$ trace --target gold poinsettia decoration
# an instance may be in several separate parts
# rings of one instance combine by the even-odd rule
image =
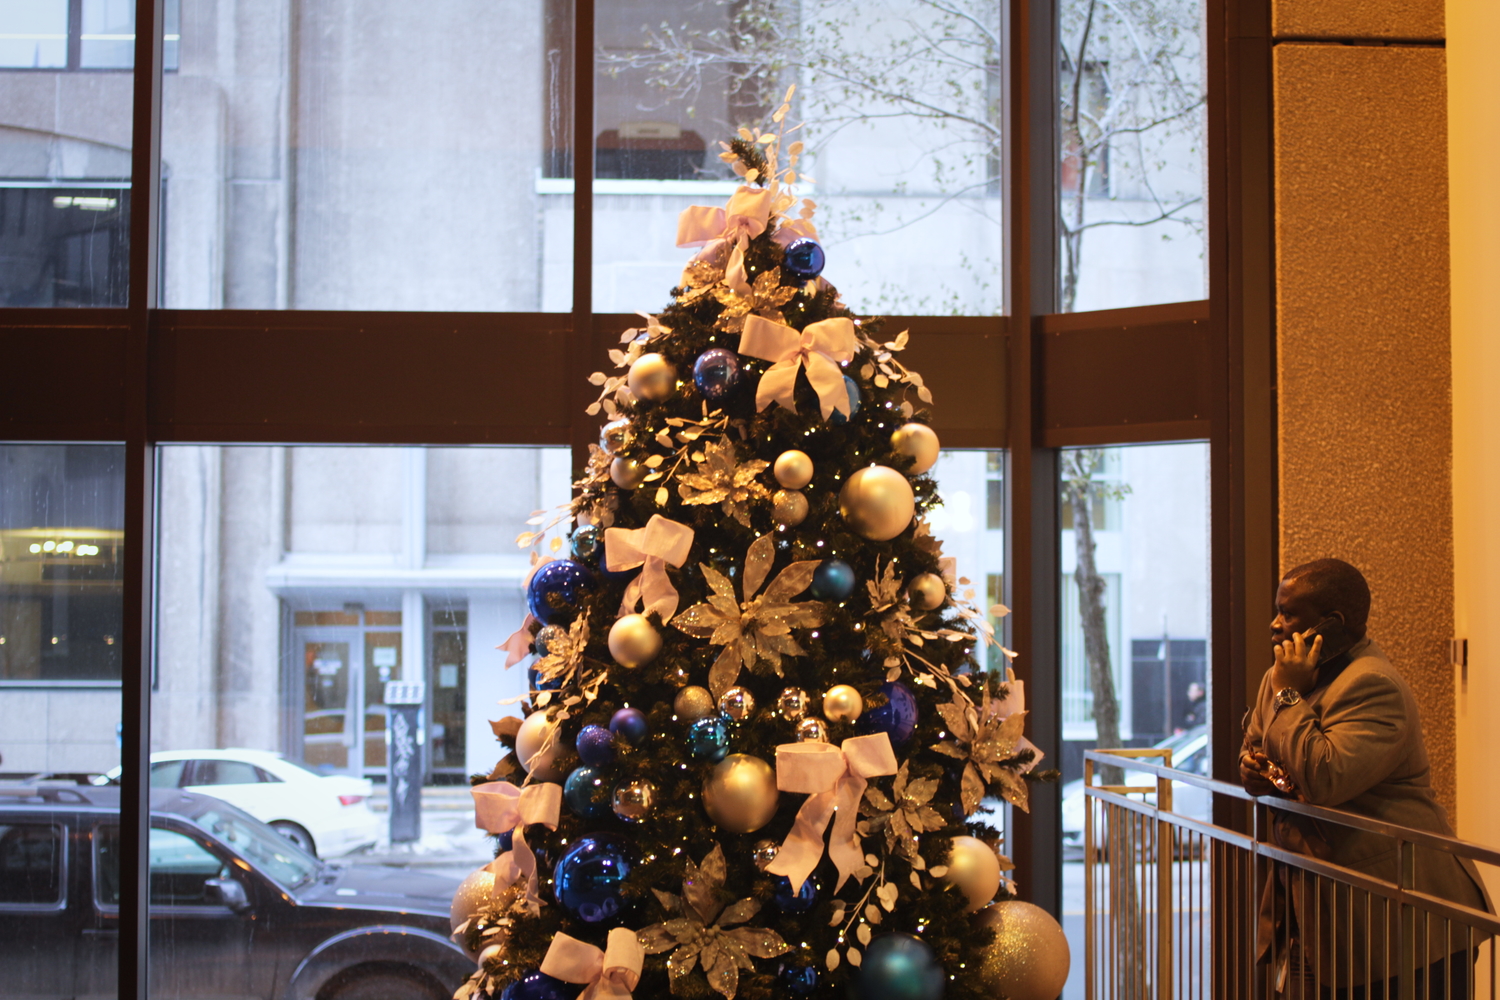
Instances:
[[[933,745],[932,750],[964,762],[960,788],[961,802],[965,815],[972,814],[984,796],[987,787],[994,787],[1005,800],[1025,811],[1029,811],[1028,786],[1020,774],[1027,768],[1014,759],[1022,749],[1022,735],[1026,712],[1021,711],[1002,716],[999,710],[1004,703],[991,698],[986,685],[981,705],[975,706],[968,698],[956,693],[952,701],[937,706],[952,739]]]
[[[695,468],[693,472],[679,473],[679,494],[685,504],[696,505],[720,503],[725,514],[733,517],[746,528],[750,527],[750,503],[770,500],[770,492],[760,481],[760,476],[771,463],[758,459],[739,462],[734,444],[727,439],[706,443],[702,451],[694,454]]]
[[[545,653],[534,663],[533,668],[542,682],[557,682],[564,687],[578,680],[589,638],[589,624],[586,616],[580,614],[563,635],[547,643]],[[534,693],[536,707],[542,708],[547,705],[555,691],[545,689]]]
[[[817,601],[791,602],[810,585],[819,560],[796,561],[783,569],[762,593],[758,593],[775,560],[775,536],[766,533],[748,547],[743,574],[744,602],[737,596],[732,581],[706,563],[699,566],[712,592],[707,601],[691,606],[673,619],[671,624],[683,632],[724,647],[710,670],[709,687],[716,698],[736,682],[742,668],[753,668],[764,659],[778,676],[782,676],[781,657],[806,655],[790,634],[793,628],[814,628],[824,623],[824,605]]]
[[[942,829],[945,824],[943,817],[930,803],[939,786],[939,778],[910,779],[908,762],[903,762],[897,773],[890,797],[874,784],[867,786],[860,814],[872,818],[861,834],[884,831],[887,849],[909,860],[918,856],[918,834]]]
[[[636,932],[643,951],[654,956],[672,950],[667,962],[672,994],[679,994],[682,980],[701,965],[711,987],[728,999],[736,996],[740,970],[751,971],[754,967],[751,958],[773,958],[792,950],[776,932],[768,929],[745,926],[759,911],[761,903],[747,897],[726,906],[728,895],[722,890],[726,877],[726,863],[721,846],[717,845],[704,859],[701,868],[687,858],[682,897],[659,890],[652,890],[666,911],[676,916]]]
[[[680,279],[682,289],[676,300],[682,304],[688,304],[711,292],[724,280],[724,268],[706,260],[693,259],[685,268]]]
[[[743,295],[728,286],[714,288],[714,295],[724,307],[715,324],[715,329],[724,332],[738,333],[743,331],[745,316],[754,313],[777,322],[784,322],[779,308],[792,299],[799,290],[795,287],[782,287],[780,267],[776,266],[756,277],[747,295]]]

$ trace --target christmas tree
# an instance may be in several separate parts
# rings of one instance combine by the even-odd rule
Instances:
[[[455,936],[481,963],[457,994],[520,1000],[622,996],[706,998],[837,997],[969,1000],[996,995],[993,920],[976,911],[1009,894],[998,840],[982,802],[996,797],[1024,809],[1039,754],[1024,738],[1021,684],[979,663],[994,638],[989,617],[969,605],[922,516],[940,502],[929,474],[939,455],[922,378],[899,361],[907,333],[883,340],[879,322],[856,318],[825,279],[811,202],[792,195],[802,143],[787,141],[784,103],[770,133],[742,130],[720,155],[745,182],[724,208],[688,208],[679,222],[679,245],[697,248],[667,309],[622,336],[614,375],[595,374],[604,427],[568,509],[519,540],[535,546],[560,522],[571,528],[567,557],[533,555],[526,622],[507,645],[512,665],[531,655],[528,714],[494,724],[507,755],[474,785],[477,823],[498,837],[496,861],[468,878],[455,901]]]

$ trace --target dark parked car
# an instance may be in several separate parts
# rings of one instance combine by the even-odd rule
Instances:
[[[448,938],[453,879],[383,867],[327,864],[306,853],[253,817],[219,800],[178,790],[153,791],[150,836],[150,985],[152,998],[259,998],[269,1000],[445,1000],[475,966]],[[119,788],[77,787],[0,787],[0,998],[116,997],[120,888]]]

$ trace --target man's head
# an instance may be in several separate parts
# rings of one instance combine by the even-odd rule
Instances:
[[[1344,633],[1352,642],[1364,638],[1371,600],[1368,584],[1360,571],[1348,563],[1335,559],[1320,559],[1294,568],[1283,577],[1276,596],[1276,616],[1271,625],[1273,641],[1278,642],[1291,638],[1293,632],[1303,632],[1330,618],[1342,623]]]

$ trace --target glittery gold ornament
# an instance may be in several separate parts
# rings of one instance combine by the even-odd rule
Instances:
[[[907,586],[909,602],[912,609],[918,611],[931,611],[941,606],[947,598],[947,587],[941,576],[933,573],[923,573],[912,579]]]
[[[720,711],[735,722],[744,721],[752,715],[756,706],[755,698],[751,692],[741,687],[736,686],[728,689],[721,695],[718,705]]]
[[[778,524],[795,527],[805,519],[809,511],[809,503],[805,495],[799,490],[782,489],[775,492],[773,496],[773,517]]]
[[[978,959],[981,979],[987,992],[1017,1000],[1051,1000],[1059,995],[1066,981],[1070,963],[1070,954],[1067,940],[1056,920],[1044,910],[1028,902],[1014,900],[997,902],[979,911],[973,918],[977,926],[993,928],[996,932],[995,941]]]
[[[627,386],[639,399],[647,401],[659,401],[668,397],[675,390],[676,378],[676,370],[669,361],[659,353],[648,353],[642,355],[632,363],[627,378]]]
[[[857,689],[849,685],[841,684],[829,689],[823,700],[823,714],[828,720],[838,722],[853,722],[859,717],[863,709],[862,698]]]
[[[905,424],[892,433],[890,440],[892,450],[898,454],[912,458],[914,463],[910,471],[914,474],[921,474],[930,470],[936,463],[940,450],[939,438],[928,425],[913,422]]]
[[[615,484],[623,489],[634,489],[640,486],[650,471],[642,462],[633,457],[615,457],[610,464],[610,477]]]
[[[852,474],[839,494],[840,513],[855,532],[871,540],[884,541],[894,538],[905,530],[911,522],[915,511],[915,500],[911,484],[903,474],[889,467],[876,465],[862,468]]]
[[[712,715],[717,709],[717,705],[709,691],[705,688],[696,685],[685,687],[679,691],[673,702],[674,711],[680,720],[687,724]]]
[[[808,717],[800,721],[796,728],[796,738],[798,742],[814,742],[827,743],[828,739],[826,724],[820,719],[816,717]]]
[[[781,717],[794,722],[799,721],[807,715],[809,704],[809,698],[807,692],[800,688],[794,687],[788,687],[781,691],[777,700],[777,712]]]
[[[800,490],[811,482],[814,471],[812,459],[805,452],[793,449],[784,452],[776,458],[773,468],[774,477],[781,486],[790,490]]]
[[[661,635],[645,616],[638,614],[629,614],[620,618],[612,625],[608,635],[608,647],[612,657],[621,665],[630,668],[637,667],[654,660],[663,645]]]
[[[750,833],[764,826],[774,817],[779,796],[774,769],[763,759],[743,754],[730,754],[717,764],[704,783],[703,798],[706,811],[714,823],[734,833]]]
[[[983,841],[969,836],[959,836],[952,839],[945,880],[957,886],[969,902],[965,912],[973,912],[992,901],[999,888],[1001,879],[1001,866],[995,851]]]
[[[601,430],[601,446],[612,455],[618,455],[626,451],[634,444],[635,438],[634,428],[629,418],[619,418],[605,424]]]
[[[485,867],[481,867],[468,875],[455,891],[450,908],[450,930],[455,930],[473,915],[491,906],[494,891],[495,875]]]

